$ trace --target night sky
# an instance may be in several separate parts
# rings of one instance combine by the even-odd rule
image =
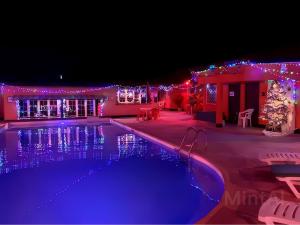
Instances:
[[[297,13],[290,11],[284,14],[278,12],[286,11],[284,6],[280,5],[277,10],[273,11],[266,7],[251,7],[247,5],[236,8],[221,6],[217,9],[212,6],[191,6],[185,7],[178,5],[174,8],[170,5],[150,7],[149,5],[128,5],[112,6],[91,6],[85,7],[79,6],[75,9],[69,7],[45,7],[41,10],[13,12],[19,17],[7,14],[1,28],[0,61],[0,81],[11,84],[38,85],[89,85],[94,86],[112,84],[144,84],[148,81],[152,84],[160,84],[180,83],[190,78],[189,71],[194,68],[205,68],[211,64],[222,64],[228,61],[239,59],[257,62],[288,61],[300,61],[300,40],[297,29],[299,30]],[[62,73],[63,80],[58,79]]]

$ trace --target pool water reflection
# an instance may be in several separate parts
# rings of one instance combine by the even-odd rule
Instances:
[[[194,161],[188,164],[186,160],[182,160],[176,153],[111,124],[94,124],[92,125],[63,125],[47,127],[10,129],[0,134],[0,223],[193,223],[200,219],[217,205],[223,193],[223,184],[221,179],[211,168]]]

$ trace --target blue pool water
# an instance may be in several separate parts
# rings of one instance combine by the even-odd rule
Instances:
[[[17,128],[7,130],[0,134],[0,223],[193,223],[202,218],[218,204],[222,196],[224,189],[222,180],[212,169],[201,163],[179,157],[177,153],[162,146],[148,141],[115,125],[107,124],[74,125],[61,124],[51,127]]]

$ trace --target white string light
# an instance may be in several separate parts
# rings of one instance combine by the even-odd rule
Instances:
[[[28,87],[12,86],[8,86],[4,85],[4,88],[6,92],[15,93],[23,92],[30,93],[34,93],[53,94],[81,94],[86,93],[103,90],[103,89],[107,89],[115,87],[117,87],[120,85],[112,85],[104,87],[90,88],[86,88],[82,89],[82,88],[75,90],[66,90],[62,88],[44,88]]]
[[[283,79],[288,80],[290,79],[294,81],[296,80],[291,76],[295,76],[300,75],[300,63],[296,62],[278,63],[250,63],[250,61],[240,61],[240,62],[228,64],[223,66],[215,67],[217,66],[212,65],[207,69],[200,71],[193,71],[191,72],[193,80],[196,81],[198,77],[202,75],[207,76],[209,72],[214,72],[214,74],[223,74],[226,70],[234,68],[238,66],[251,66],[251,67],[259,70],[264,73],[269,73],[273,75],[274,76],[278,77],[278,79]],[[291,67],[295,67],[298,69],[292,70],[287,68],[287,66]],[[279,67],[279,69],[273,68],[267,68],[271,66],[275,67]]]

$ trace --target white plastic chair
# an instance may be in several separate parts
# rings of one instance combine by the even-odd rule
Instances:
[[[272,172],[275,176],[277,180],[284,182],[285,182],[296,197],[296,198],[300,199],[300,194],[299,190],[300,184],[300,166],[296,164],[292,165],[292,164],[280,164],[278,165],[272,165]]]
[[[294,177],[290,176],[292,177],[276,177],[277,179],[278,180],[286,183],[295,196],[296,198],[300,199],[300,193],[297,188],[298,187],[300,186],[300,177]]]
[[[254,109],[248,109],[242,112],[239,112],[238,120],[238,124],[239,126],[241,121],[242,121],[242,125],[244,129],[245,128],[247,124],[248,120],[250,123],[250,127],[252,127],[252,115],[254,111]]]
[[[272,197],[263,203],[259,211],[258,218],[258,220],[267,224],[273,224],[277,223],[284,224],[300,224],[300,204],[298,203],[288,201],[280,200],[280,199],[276,197]]]

